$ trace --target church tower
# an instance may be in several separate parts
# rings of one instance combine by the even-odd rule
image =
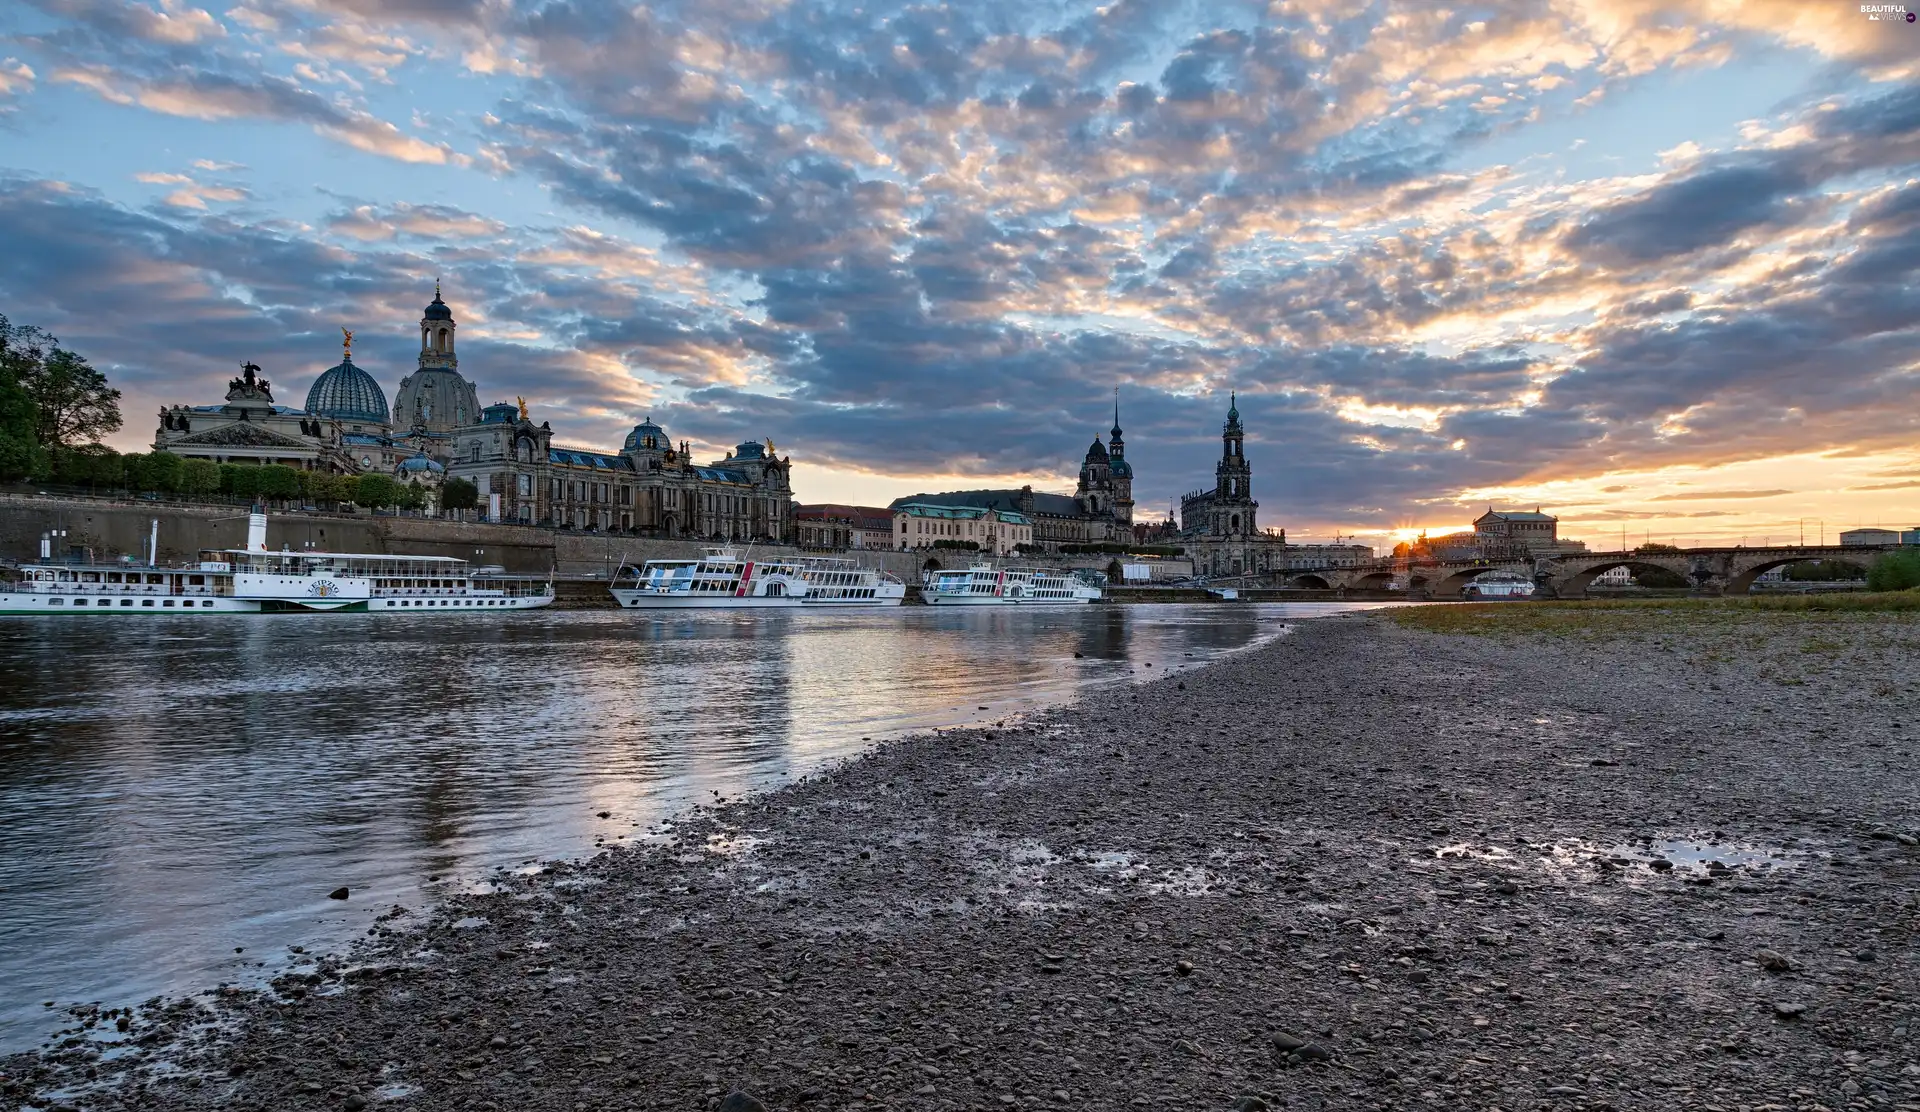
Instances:
[[[1119,417],[1119,389],[1115,387],[1114,425],[1111,430],[1108,447],[1109,465],[1112,487],[1112,511],[1117,525],[1131,528],[1134,505],[1132,494],[1132,474],[1130,464],[1124,459],[1124,446]],[[1131,539],[1127,536],[1115,539]]]
[[[440,286],[436,280],[435,297],[424,312],[420,325],[422,342],[418,363],[419,369],[436,368],[457,369],[458,363],[455,353],[454,336],[456,325],[449,306],[442,301]]]
[[[1231,396],[1227,420],[1223,428],[1223,454],[1216,468],[1216,487],[1210,509],[1209,534],[1216,536],[1242,536],[1256,533],[1255,516],[1258,504],[1251,498],[1250,469],[1244,455],[1244,432],[1237,407],[1237,393]]]
[[[422,342],[416,372],[403,378],[395,394],[392,418],[394,434],[404,436],[415,449],[444,464],[451,460],[453,430],[479,423],[483,415],[474,385],[460,374],[455,349],[455,322],[450,307],[442,300],[440,286],[436,283],[434,300],[425,308],[420,324]]]
[[[1112,488],[1110,455],[1097,434],[1083,459],[1075,496],[1081,515],[1091,518],[1110,514],[1112,510]]]

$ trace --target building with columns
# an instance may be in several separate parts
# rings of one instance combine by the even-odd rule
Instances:
[[[250,361],[242,365],[242,374],[230,380],[224,404],[199,406],[175,405],[162,408],[152,448],[184,457],[251,465],[283,465],[305,470],[352,472],[356,469],[344,422],[303,409],[275,404],[271,384]]]

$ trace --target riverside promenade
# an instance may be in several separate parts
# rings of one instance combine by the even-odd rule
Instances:
[[[498,879],[498,889],[430,908],[399,908],[352,954],[300,958],[275,989],[85,1018],[133,1048],[104,1061],[95,1040],[1,1063],[0,1107],[127,1109],[527,1110],[974,1109],[1920,1109],[1920,687],[1920,613],[1794,613],[1715,602],[1683,607],[1430,607],[1302,622],[1268,646],[1145,684],[1014,723],[917,735],[770,794],[702,807],[652,845]]]

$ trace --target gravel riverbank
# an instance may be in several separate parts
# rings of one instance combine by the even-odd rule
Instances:
[[[403,910],[347,959],[305,959],[270,992],[91,1017],[95,1038],[0,1064],[0,1105],[126,1109],[708,1110],[739,1089],[771,1109],[1843,1109],[1920,1109],[1920,714],[1920,621],[1909,615],[1667,617],[1578,634],[1451,635],[1422,632],[1377,614],[1306,622],[1267,647],[1169,677],[1003,726],[917,736],[768,795],[701,808],[659,844],[499,879],[499,891]]]

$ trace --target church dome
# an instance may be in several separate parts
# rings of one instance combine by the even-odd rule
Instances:
[[[736,446],[733,458],[738,459],[766,459],[766,446],[756,441],[747,441]]]
[[[443,475],[446,468],[440,463],[426,456],[422,451],[400,462],[397,468],[397,473],[402,476],[415,475]]]
[[[346,359],[340,364],[325,371],[316,379],[307,396],[306,409],[310,412],[326,418],[384,424],[389,423],[389,410],[384,392],[372,376]]]
[[[650,416],[630,432],[624,444],[624,451],[653,450],[666,451],[671,449],[672,444],[664,429],[652,422]]]
[[[1097,436],[1086,454],[1086,462],[1106,461],[1109,455],[1107,450]]]
[[[1132,478],[1132,473],[1130,464],[1122,458],[1113,458],[1111,462],[1111,474],[1117,478]]]
[[[436,291],[436,296],[423,313],[425,319],[439,321],[449,321],[453,320],[450,308],[444,303]]]
[[[480,422],[482,411],[474,386],[451,367],[421,367],[402,381],[394,398],[394,425],[402,429],[421,427],[435,433],[449,433],[455,429]]]

